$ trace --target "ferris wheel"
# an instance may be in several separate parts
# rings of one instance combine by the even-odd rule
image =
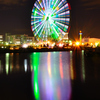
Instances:
[[[33,9],[32,7],[31,22],[32,31],[37,40],[45,40],[43,41],[52,40],[56,40],[58,41],[62,39],[67,32],[69,27],[70,15],[69,5],[68,4],[66,0],[37,0],[34,4]]]

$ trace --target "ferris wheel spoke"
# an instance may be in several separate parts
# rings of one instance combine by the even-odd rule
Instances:
[[[61,32],[59,27],[53,23],[54,27],[55,27],[58,34],[60,34],[60,32]]]
[[[30,17],[33,18],[34,18],[34,15],[36,16],[43,17],[43,13],[42,15],[41,13],[37,11],[38,12],[33,12],[36,13]]]
[[[54,26],[55,25],[51,26],[54,31],[55,32],[58,37],[59,35],[56,30]]]
[[[37,16],[35,15],[42,16],[43,16],[43,14],[40,10],[40,9],[35,8],[35,10],[33,12],[33,17],[34,15]]]
[[[53,7],[57,8],[56,7],[56,5],[57,5],[59,0],[55,0],[57,1],[55,2]]]
[[[47,9],[49,9],[49,0],[47,0]]]
[[[37,16],[42,18],[44,16],[39,12],[34,12],[34,15],[31,15],[31,18],[35,18],[33,17]]]
[[[44,25],[43,23],[42,29],[39,35],[40,37],[44,29]]]
[[[43,10],[37,5],[35,3],[34,6],[43,14],[44,14]]]
[[[49,0],[49,9],[50,7],[50,1],[52,0]]]
[[[40,18],[42,19],[42,17],[38,16],[34,16],[33,18],[41,19]]]
[[[43,21],[40,23],[34,24],[34,28],[32,28],[33,31],[37,28],[42,24],[45,22]]]
[[[45,0],[46,2],[46,10],[47,8],[47,0]]]
[[[45,1],[44,0],[42,1],[43,3],[43,10],[47,9],[46,8]]]
[[[41,20],[40,18],[39,20],[33,21],[32,21],[31,25],[36,24],[42,21]]]
[[[42,7],[43,9],[42,0],[37,0],[37,2],[36,3],[40,10],[43,12],[43,10]]]
[[[52,4],[51,4],[53,8],[53,6],[54,0],[52,0]]]
[[[36,36],[40,30],[43,26],[44,22],[43,25],[42,23],[35,34]]]
[[[63,12],[59,14],[52,16],[55,17],[66,16],[67,14],[67,16],[71,13],[68,11],[64,12]]]
[[[60,34],[63,36],[66,34],[58,25],[54,24],[55,28],[56,26],[57,28],[58,29]]]
[[[52,2],[52,0],[50,0],[50,8],[52,8],[53,7]]]
[[[37,0],[41,8],[43,8],[42,0]]]
[[[67,30],[68,28],[68,26],[58,22],[55,23],[66,28]]]
[[[59,1],[58,7],[57,5],[58,9],[54,9],[52,13],[53,14],[55,14],[53,13],[59,9],[59,8],[63,7],[63,1],[61,1],[60,3]]]
[[[52,18],[53,20],[58,21],[66,21],[64,20],[68,21],[71,19],[67,18]]]
[[[68,3],[66,4],[61,8],[54,13],[57,14],[64,10],[67,6],[68,8]]]

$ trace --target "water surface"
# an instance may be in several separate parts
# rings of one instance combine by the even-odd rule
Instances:
[[[7,100],[5,99],[14,100],[23,100],[21,99],[28,100],[77,100],[84,100],[88,99],[96,100],[100,99],[99,93],[100,87],[100,59],[100,55],[95,54],[91,56],[85,55],[83,50],[81,51],[74,51],[54,52],[43,52],[23,53],[6,53],[0,54],[0,96],[1,100]]]

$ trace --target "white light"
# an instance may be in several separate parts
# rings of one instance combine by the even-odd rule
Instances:
[[[25,58],[24,63],[25,72],[27,72],[27,58],[26,60]]]
[[[22,44],[24,45],[21,47],[26,48],[29,46],[27,44]]]
[[[62,45],[60,42],[59,47],[63,47],[63,43]]]

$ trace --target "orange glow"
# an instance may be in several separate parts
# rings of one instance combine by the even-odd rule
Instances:
[[[60,42],[59,47],[63,47],[63,43],[62,45]]]
[[[10,47],[10,50],[14,50],[14,48],[12,47]]]
[[[71,70],[70,68],[71,73],[70,71],[71,75],[71,76],[72,81],[74,79],[74,75],[73,62],[72,55],[72,51],[70,51],[70,66]]]
[[[84,43],[81,44],[84,45]]]
[[[40,45],[38,48],[39,49],[41,49]]]
[[[70,47],[72,44],[73,43],[69,43]]]
[[[15,50],[19,50],[19,47],[15,47]]]
[[[81,43],[77,41],[75,44],[77,45],[75,46],[79,46],[80,44]]]
[[[51,41],[47,41],[48,45],[50,42]]]
[[[81,30],[80,33],[82,32]]]

